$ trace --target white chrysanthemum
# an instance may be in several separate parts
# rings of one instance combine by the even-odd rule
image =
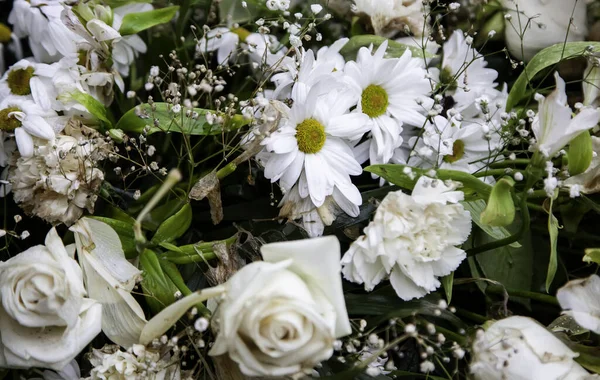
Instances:
[[[71,135],[58,135],[52,143],[48,143],[38,140],[37,154],[32,157],[18,157],[12,162],[9,176],[15,201],[28,213],[39,217],[51,223],[61,222],[69,225],[75,222],[83,213],[84,209],[93,212],[97,192],[104,178],[103,172],[96,167],[98,160],[104,159],[106,146],[102,145],[102,136],[95,136],[95,131],[83,126],[72,124],[64,131]]]
[[[95,349],[88,355],[88,359],[93,366],[90,376],[84,380],[129,380],[146,379],[150,380],[177,379],[181,379],[180,367],[176,360],[168,361],[162,360],[159,353],[147,350],[143,345],[136,344],[126,351],[121,351],[120,347],[116,345],[106,345],[101,350]]]
[[[354,12],[366,14],[370,17],[372,26],[375,34],[386,37],[390,37],[399,32],[403,32],[406,26],[412,34],[418,36],[426,35],[428,30],[426,23],[425,15],[428,11],[428,6],[424,5],[424,2],[419,0],[354,0]]]
[[[405,300],[422,297],[440,286],[439,277],[447,275],[454,271],[466,257],[465,251],[457,247],[466,241],[471,231],[471,216],[459,202],[464,199],[464,193],[455,190],[454,184],[449,184],[422,176],[416,183],[412,197],[399,191],[389,193],[378,208],[373,221],[365,228],[364,235],[354,242],[342,260],[344,277],[350,281],[365,285],[368,292],[384,279],[388,278],[399,297]]]
[[[53,140],[56,133],[61,132],[65,125],[66,118],[60,116],[55,112],[51,110],[45,110],[31,100],[22,97],[10,96],[0,102],[0,130],[8,132],[14,133],[19,152],[24,157],[31,157],[34,152],[34,146],[33,139],[34,137],[49,141]]]
[[[345,74],[357,93],[359,99],[357,110],[369,116],[372,120],[371,139],[363,144],[369,144],[370,164],[384,164],[389,162],[395,149],[401,145],[403,140],[401,135],[403,122],[420,127],[425,121],[424,111],[431,106],[432,102],[428,95],[432,90],[424,68],[423,59],[413,58],[409,49],[398,59],[385,59],[384,55],[388,45],[386,40],[373,55],[369,49],[361,48],[358,53],[357,62],[347,62],[345,69]]]
[[[52,63],[67,55],[77,53],[77,43],[83,39],[71,31],[62,23],[60,16],[64,7],[70,7],[59,0],[16,0],[13,4],[13,8],[8,19],[9,23],[13,24],[14,32],[18,37],[23,38],[28,37],[29,45],[36,60],[40,62]]]
[[[497,85],[495,82],[499,74],[494,70],[486,67],[487,63],[482,55],[472,47],[465,37],[462,31],[456,29],[443,46],[443,57],[440,77],[440,81],[444,84],[449,85],[445,95],[451,95],[455,103],[454,108],[460,112],[474,103],[475,99],[485,95],[491,98],[495,97],[496,92],[495,88]]]
[[[346,186],[350,181],[350,175],[359,175],[363,172],[360,164],[355,160],[351,147],[347,141],[359,138],[369,129],[368,117],[361,113],[348,113],[349,108],[357,101],[342,87],[330,91],[327,95],[319,96],[318,89],[309,91],[302,99],[298,99],[282,118],[278,130],[262,141],[269,154],[264,156],[265,176],[274,182],[279,180],[282,187],[288,192],[297,182],[300,196],[303,198],[310,197],[315,206],[321,206],[327,196],[333,194],[334,187],[338,186],[345,196],[357,205],[362,202],[358,189],[354,185]]]

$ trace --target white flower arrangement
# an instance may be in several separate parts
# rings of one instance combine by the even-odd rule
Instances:
[[[600,324],[598,224],[600,180],[599,42],[600,5],[590,1],[276,0],[152,2],[116,1],[12,0],[0,17],[0,378],[139,380],[358,378],[590,379],[600,378],[599,344]]]

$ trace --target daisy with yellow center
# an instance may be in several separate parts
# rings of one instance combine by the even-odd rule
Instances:
[[[394,152],[403,142],[402,134],[404,124],[422,127],[425,121],[425,113],[432,106],[432,101],[429,97],[431,88],[422,59],[412,57],[409,49],[400,58],[392,59],[384,57],[388,45],[386,41],[374,52],[367,48],[360,48],[356,62],[347,62],[345,69],[345,73],[359,100],[356,110],[367,115],[371,120],[370,138],[358,147],[357,151],[367,152],[371,164],[384,164],[389,162]],[[365,154],[361,162],[367,160],[367,154]]]
[[[346,87],[332,89],[324,95],[321,89],[313,87],[305,95],[297,97],[292,108],[288,109],[281,122],[278,130],[262,141],[267,153],[262,156],[265,167],[265,176],[273,182],[279,181],[284,191],[290,191],[295,184],[301,198],[309,198],[316,208],[322,206],[327,196],[332,195],[337,188],[349,202],[356,205],[361,203],[360,191],[351,183],[350,176],[362,174],[362,168],[355,158],[349,141],[359,138],[370,129],[367,115],[360,113],[350,113],[349,109],[357,102]]]
[[[45,110],[31,100],[16,96],[9,96],[0,103],[0,131],[4,133],[14,134],[19,152],[23,157],[29,157],[33,155],[34,145],[33,138],[37,138],[45,140],[53,140],[56,132],[62,130],[66,121],[66,117],[59,116],[53,111]]]

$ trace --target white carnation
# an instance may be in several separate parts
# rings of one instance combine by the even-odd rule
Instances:
[[[61,222],[70,225],[80,218],[84,209],[93,212],[97,192],[104,178],[104,173],[96,167],[97,161],[105,158],[102,152],[106,148],[100,144],[101,138],[90,138],[81,134],[82,128],[73,124],[65,131],[73,135],[58,135],[54,142],[42,142],[37,148],[37,154],[32,157],[14,157],[9,176],[15,200],[27,213],[35,215],[51,223]]]
[[[365,234],[352,244],[342,260],[344,277],[350,281],[366,285],[365,289],[370,291],[384,279],[389,278],[399,297],[405,300],[422,297],[440,286],[438,278],[449,274],[457,268],[466,256],[465,251],[457,247],[467,239],[471,230],[471,216],[458,202],[464,199],[464,193],[455,190],[455,185],[425,177],[421,177],[415,186],[412,197],[400,191],[389,193],[378,208],[374,219],[365,229]]]

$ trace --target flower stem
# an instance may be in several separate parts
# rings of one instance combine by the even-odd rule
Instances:
[[[540,302],[555,306],[560,306],[558,301],[557,301],[556,297],[550,295],[534,292],[508,288],[503,289],[498,287],[488,287],[486,291],[490,293],[497,294],[504,294],[504,289],[509,295],[509,296],[526,298]]]

